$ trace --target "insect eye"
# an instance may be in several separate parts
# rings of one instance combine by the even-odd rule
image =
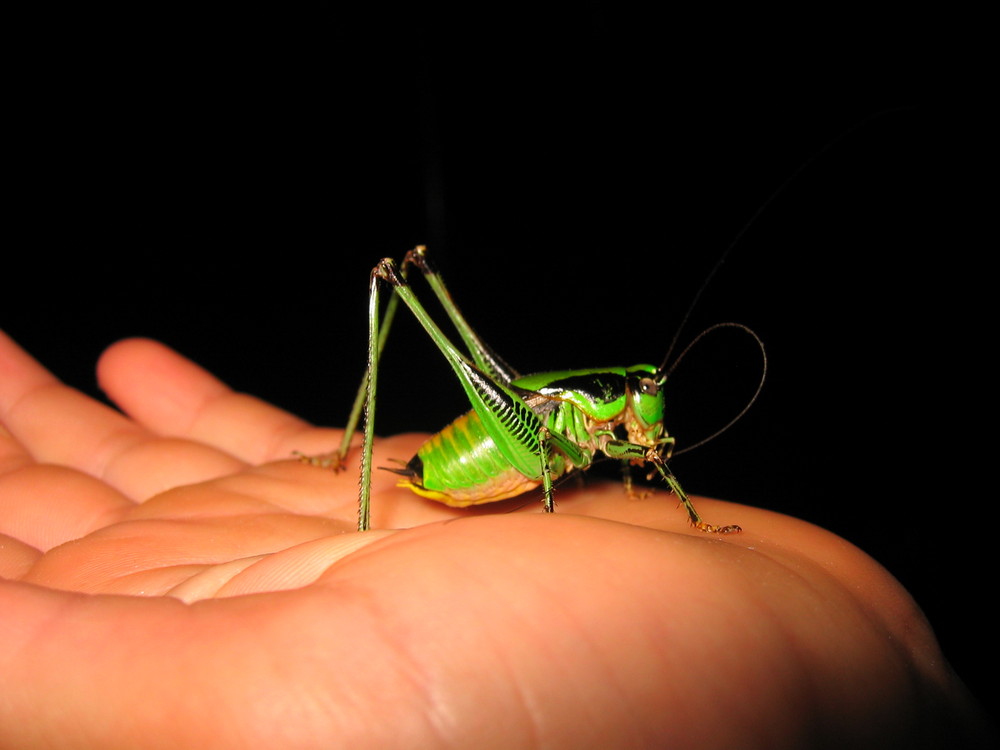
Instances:
[[[652,396],[657,395],[659,387],[656,381],[651,378],[641,378],[639,384],[641,393]]]

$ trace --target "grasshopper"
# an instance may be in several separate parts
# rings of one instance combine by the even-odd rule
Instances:
[[[371,272],[369,294],[369,342],[367,367],[338,451],[330,456],[306,460],[342,470],[363,408],[364,424],[358,522],[359,531],[370,529],[370,498],[378,363],[398,302],[402,300],[440,350],[463,387],[472,409],[428,439],[403,468],[387,469],[400,475],[399,484],[419,495],[458,508],[503,500],[542,487],[544,512],[554,512],[553,485],[560,477],[589,468],[598,454],[624,462],[627,490],[631,493],[628,465],[651,466],[649,478],[659,474],[679,499],[694,527],[706,532],[726,534],[742,531],[738,525],[714,525],[703,520],[667,464],[676,442],[664,429],[664,386],[668,373],[664,364],[546,372],[522,376],[498,356],[478,336],[460,312],[437,271],[430,264],[425,246],[417,246],[399,263],[384,257]],[[441,303],[469,352],[466,356],[444,334],[415,295],[406,278],[410,266],[419,270]],[[742,411],[715,435],[725,430],[745,413],[762,389],[767,364],[763,344],[755,332],[738,323],[720,323],[701,333],[689,347],[711,330],[727,326],[741,328],[755,338],[765,362],[756,393]],[[380,320],[380,288],[388,283],[393,296]]]

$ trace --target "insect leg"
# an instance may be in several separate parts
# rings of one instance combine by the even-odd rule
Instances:
[[[716,526],[703,521],[674,475],[665,466],[657,465],[670,487],[680,500],[688,514],[691,522],[695,527],[705,532],[726,534],[731,533],[738,533],[742,531],[741,527],[737,525]]]
[[[539,434],[541,448],[540,457],[541,472],[543,483],[543,508],[546,513],[554,513],[553,488],[550,459],[552,450],[558,450],[578,469],[584,468],[590,465],[593,455],[564,436],[550,430],[546,427],[542,427]]]
[[[629,461],[640,460],[652,464],[667,483],[687,512],[692,525],[705,532],[726,534],[740,532],[742,528],[737,525],[715,526],[704,521],[674,475],[667,466],[663,456],[657,446],[651,447],[646,447],[624,441],[619,440],[608,442],[602,449],[605,454],[611,457]]]
[[[359,497],[358,530],[363,531],[370,529],[370,499],[375,406],[377,381],[377,367],[381,344],[385,342],[379,335],[379,288],[380,280],[378,265],[371,273],[369,292],[369,342],[366,374],[363,383],[365,391],[364,408],[365,413]]]
[[[355,399],[344,429],[340,446],[335,452],[313,456],[295,452],[303,462],[339,471],[345,468],[350,446],[367,399],[369,371],[371,365],[366,365]],[[380,357],[385,345],[399,302],[397,295],[393,294],[386,307],[379,329],[376,361]],[[399,272],[402,278],[406,279],[409,264],[405,261]]]
[[[443,333],[416,297],[392,259],[385,258],[372,270],[369,309],[369,345],[361,487],[359,498],[359,531],[369,528],[369,512],[372,444],[374,437],[374,408],[377,382],[378,344],[380,339],[378,307],[379,285],[383,282],[391,284],[395,294],[408,307],[443,354],[458,378],[473,408],[498,449],[511,466],[526,477],[533,479],[541,478],[542,473],[539,468],[541,422],[516,391],[502,382],[495,380],[474,365],[459,352]]]
[[[430,264],[426,247],[421,245],[408,252],[403,261],[403,270],[408,265],[414,265],[420,270],[458,332],[477,367],[499,383],[509,384],[521,375],[486,345],[468,323],[453,300],[442,278],[435,268]]]
[[[468,323],[452,299],[440,275],[428,262],[426,246],[418,245],[405,255],[398,272],[400,278],[406,281],[410,266],[416,266],[426,279],[465,343],[477,366],[496,380],[508,384],[520,375],[481,340]],[[341,444],[336,452],[319,456],[307,456],[297,453],[304,461],[339,471],[344,468],[350,445],[366,402],[368,372],[366,368],[345,426]],[[382,317],[376,357],[380,357],[399,303],[399,296],[393,292]]]

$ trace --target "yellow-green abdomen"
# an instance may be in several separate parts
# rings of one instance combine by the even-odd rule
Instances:
[[[460,507],[497,501],[518,495],[533,489],[540,484],[540,480],[528,478],[512,467],[497,448],[474,411],[470,411],[427,440],[410,463],[404,480],[398,484],[408,487],[418,494],[455,507]]]

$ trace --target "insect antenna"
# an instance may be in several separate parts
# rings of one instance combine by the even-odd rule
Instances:
[[[698,334],[671,363],[671,358],[682,333],[689,321],[700,299],[735,247],[771,204],[806,170],[843,140],[856,130],[867,124],[868,118],[847,129],[837,137],[828,142],[802,162],[788,177],[784,179],[758,207],[741,228],[712,267],[694,295],[673,335],[663,360],[657,370],[657,381],[664,382],[692,347],[709,333],[721,328],[738,328],[749,334],[756,342],[761,351],[762,361],[761,378],[753,395],[739,413],[722,427],[706,437],[673,452],[674,457],[705,444],[726,431],[742,418],[758,398],[766,378],[768,364],[766,350],[760,337],[751,329],[743,324],[731,322],[714,324]]]
[[[700,299],[733,250],[738,245],[749,230],[770,206],[799,176],[849,135],[867,123],[867,119],[847,129],[837,137],[828,142],[802,162],[789,176],[784,179],[758,207],[737,233],[712,267],[692,299],[675,331],[658,371],[661,376],[667,371],[667,366],[684,330]],[[701,338],[707,330],[694,339]],[[755,338],[757,335],[747,329]]]
[[[703,281],[692,299],[675,331],[662,362],[658,368],[658,379],[667,377],[687,351],[700,339],[707,333],[718,326],[713,326],[699,334],[685,349],[670,366],[668,371],[668,365],[682,333],[690,319],[701,297],[732,251],[749,229],[783,190],[804,168],[808,162],[805,163],[790,177],[777,188],[758,208],[738,232],[715,263]],[[723,326],[739,324],[719,324]],[[756,334],[747,330],[756,338]]]
[[[762,340],[755,331],[743,324],[735,322],[724,322],[715,324],[699,333],[681,352],[670,366],[668,370],[660,375],[662,381],[666,380],[692,348],[710,333],[725,328],[733,328],[741,330],[751,336],[757,344],[761,354],[762,362],[761,377],[753,394],[740,411],[722,427],[705,437],[680,449],[673,451],[673,456],[677,456],[701,446],[709,442],[725,432],[743,417],[756,401],[762,390],[767,375],[768,363],[766,350]]]

